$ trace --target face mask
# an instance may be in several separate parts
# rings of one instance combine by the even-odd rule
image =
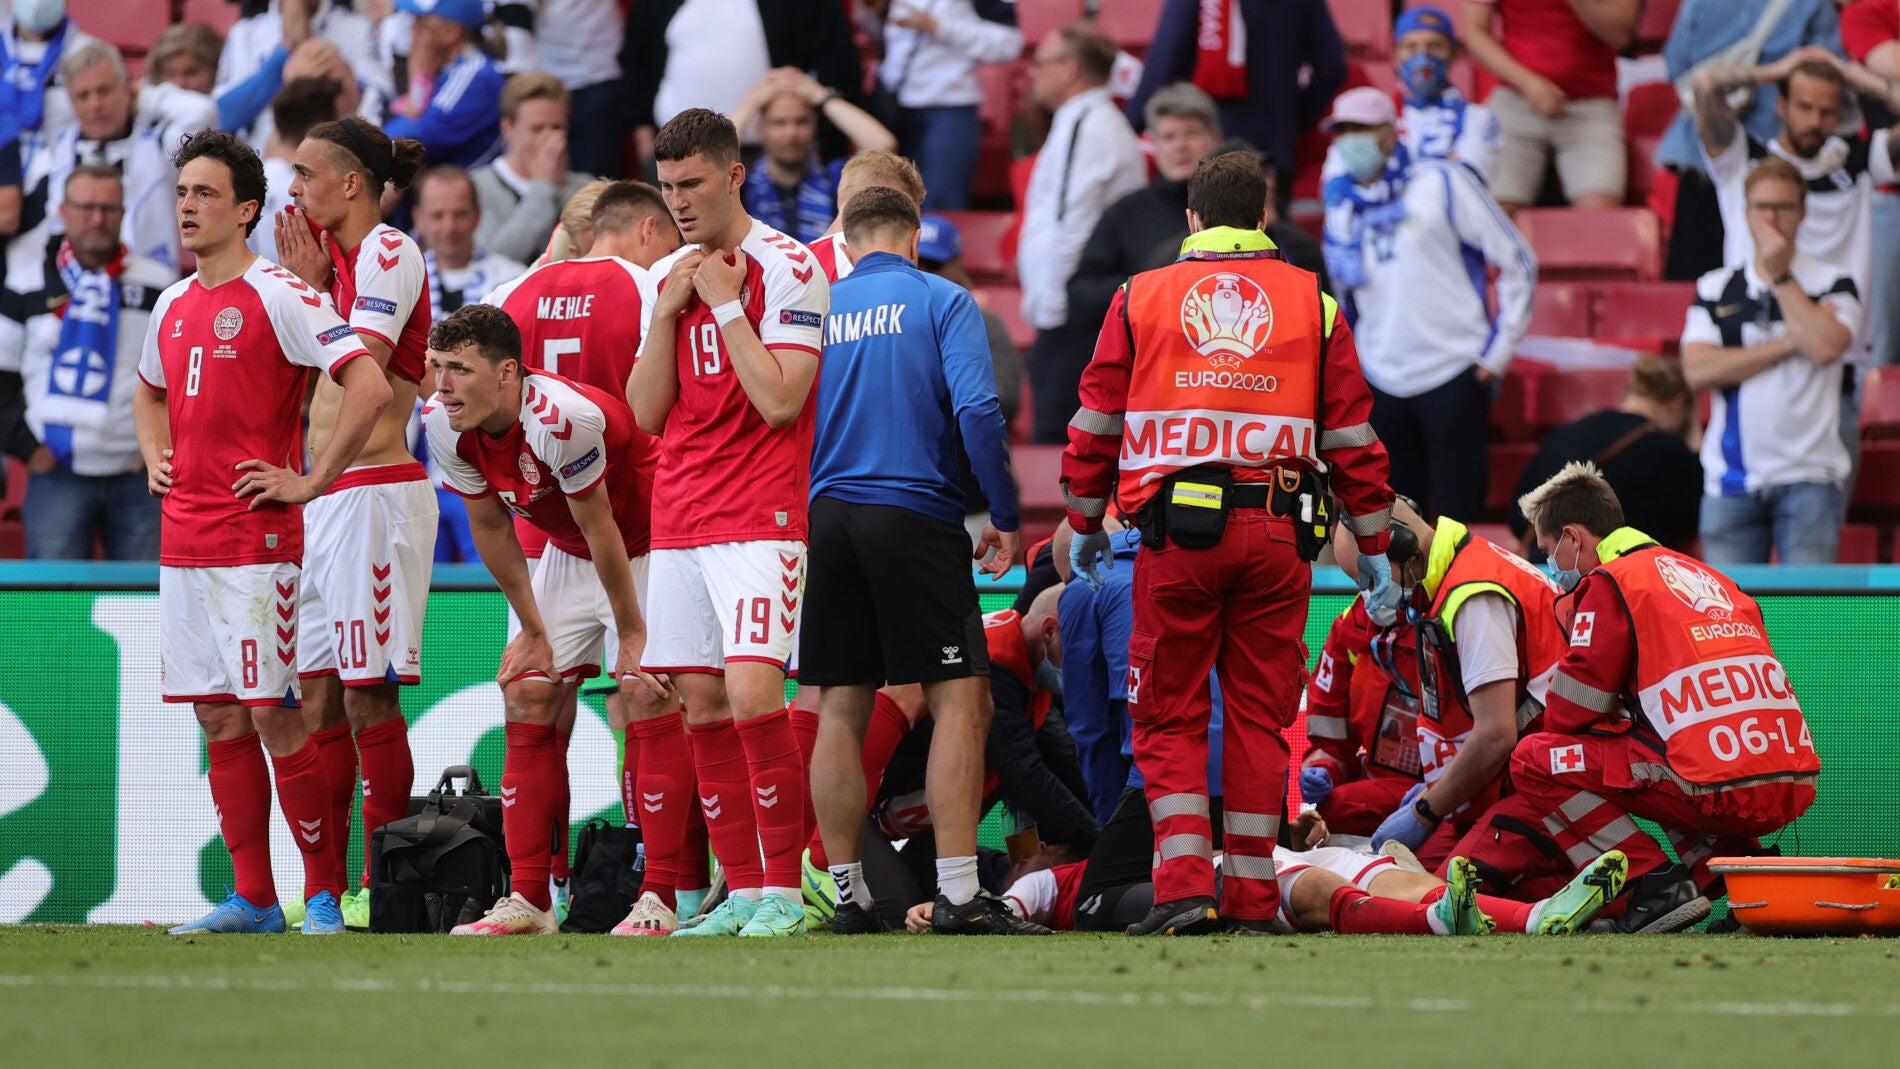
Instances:
[[[1428,100],[1436,97],[1447,86],[1449,65],[1445,59],[1420,51],[1404,61],[1398,66],[1398,73],[1408,99],[1414,101]]]
[[[65,0],[12,0],[12,16],[15,23],[20,29],[33,34],[45,34],[56,28],[65,15]]]
[[[1568,569],[1558,567],[1555,552],[1561,548],[1566,533],[1560,535],[1559,542],[1554,546],[1550,559],[1553,581],[1566,593],[1573,591],[1580,582],[1582,575],[1580,567],[1581,547],[1578,547],[1578,555],[1573,558],[1573,567]]]
[[[1033,683],[1034,689],[1060,697],[1063,692],[1062,671],[1046,659],[1038,663],[1033,673],[1034,678]]]
[[[1333,143],[1349,173],[1359,182],[1366,182],[1378,176],[1384,169],[1386,154],[1381,148],[1376,133],[1353,133],[1337,136]]]

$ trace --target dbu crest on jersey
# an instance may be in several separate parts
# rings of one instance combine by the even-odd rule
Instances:
[[[237,307],[226,307],[215,316],[213,323],[213,332],[220,341],[230,341],[241,331],[243,324],[243,315]]]
[[[1194,348],[1216,368],[1233,369],[1257,353],[1272,332],[1273,312],[1268,296],[1258,284],[1243,274],[1220,272],[1197,281],[1184,298],[1181,310],[1182,330]]]
[[[542,479],[535,459],[531,453],[524,451],[518,457],[518,466],[525,481],[532,486],[538,485]]]

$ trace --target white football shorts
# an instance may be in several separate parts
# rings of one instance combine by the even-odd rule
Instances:
[[[237,702],[253,706],[296,705],[300,698],[297,664],[299,565],[292,562],[203,568],[161,566],[159,582],[161,691],[166,702],[220,703]]]
[[[326,494],[304,506],[305,553],[299,622],[299,674],[304,677],[334,674],[347,686],[395,682],[410,685],[420,682],[420,651],[439,517],[439,501],[420,463],[350,468]]]
[[[572,555],[549,543],[540,557],[529,560],[534,598],[553,652],[555,667],[568,684],[605,673],[611,679],[616,672],[619,637],[611,604],[592,561]],[[637,599],[644,617],[648,600],[649,558],[644,555],[629,559]],[[519,620],[511,608],[508,619],[508,638],[512,641],[520,632]]]
[[[806,543],[792,540],[761,540],[653,550],[648,642],[643,667],[652,672],[699,672],[722,674],[729,662],[761,662],[795,670],[796,639],[805,581]]]
[[[1291,909],[1292,888],[1309,869],[1321,869],[1336,875],[1369,895],[1374,878],[1396,866],[1395,858],[1342,847],[1318,847],[1304,851],[1293,851],[1276,845],[1274,852],[1276,878],[1280,894],[1280,910],[1278,920],[1290,931],[1299,931]]]

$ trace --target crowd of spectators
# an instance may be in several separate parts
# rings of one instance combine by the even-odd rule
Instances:
[[[1620,467],[1664,483],[1630,495],[1668,505],[1657,536],[1723,560],[1835,560],[1859,465],[1861,390],[1900,347],[1900,202],[1888,126],[1900,113],[1900,4],[1888,0],[1397,0],[1371,31],[1325,0],[1141,0],[1142,34],[1107,0],[237,0],[215,25],[177,20],[147,41],[126,40],[105,0],[15,0],[0,49],[0,234],[7,241],[0,335],[0,443],[30,474],[18,518],[29,556],[147,556],[99,507],[85,520],[61,480],[125,478],[137,468],[87,428],[125,421],[116,389],[131,374],[137,302],[184,271],[171,210],[169,152],[197,129],[234,130],[265,157],[272,214],[289,204],[296,144],[314,124],[352,114],[424,143],[432,171],[385,213],[425,245],[437,315],[468,303],[582,233],[562,223],[590,181],[649,173],[653,128],[690,106],[733,117],[746,147],[746,209],[769,225],[815,245],[838,216],[843,165],[861,152],[896,152],[917,162],[927,217],[924,260],[978,290],[1011,410],[1020,396],[1031,443],[1061,444],[1109,297],[1127,276],[1171,261],[1188,229],[1184,182],[1200,158],[1236,146],[1256,151],[1275,181],[1265,226],[1287,260],[1313,271],[1348,310],[1377,400],[1374,423],[1393,453],[1393,485],[1435,513],[1521,524],[1492,461],[1515,364],[1539,337],[1537,240],[1514,225],[1529,208],[1658,209],[1662,276],[1681,281],[1682,329],[1635,366],[1623,401],[1549,437],[1522,478],[1616,447]],[[92,294],[90,236],[121,234],[97,325],[34,302]],[[1671,83],[1682,104],[1642,149],[1631,116],[1645,91]],[[965,270],[963,236],[970,209],[1015,213],[1000,259],[987,228],[969,232],[983,254]],[[258,254],[275,257],[271,225],[251,237]],[[1622,350],[1587,357],[1623,367],[1636,355]],[[1681,442],[1700,447],[1700,470],[1683,463]],[[145,514],[150,503],[128,499],[111,510]],[[1782,524],[1818,534],[1784,539]]]

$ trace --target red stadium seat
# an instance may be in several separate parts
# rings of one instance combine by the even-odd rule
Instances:
[[[182,20],[205,23],[218,31],[222,37],[239,18],[239,6],[229,0],[184,0]],[[96,3],[102,0],[91,0]]]
[[[1519,442],[1532,440],[1529,414],[1533,396],[1540,378],[1554,369],[1549,365],[1530,360],[1514,359],[1499,386],[1499,393],[1492,406],[1490,421],[1490,436],[1494,442]]]
[[[964,264],[977,283],[1015,284],[1015,258],[1004,249],[1004,237],[1016,221],[1013,213],[991,212],[952,212],[943,214],[961,230],[963,240]]]
[[[1645,0],[1637,28],[1636,38],[1637,50],[1642,52],[1659,50],[1671,33],[1682,0]]]
[[[1014,445],[1011,450],[1012,462],[1018,485],[1023,519],[1023,537],[1026,544],[1044,537],[1065,518],[1066,510],[1060,487],[1062,445]],[[1026,393],[1023,404],[1029,404]]]
[[[978,108],[986,140],[999,133],[1006,142],[1028,75],[1029,66],[1026,60],[1008,63],[984,64],[977,67],[976,74],[982,96]]]
[[[1392,35],[1392,10],[1389,0],[1328,0],[1328,6],[1349,53],[1371,59],[1383,59],[1391,55]]]
[[[1864,374],[1860,432],[1864,439],[1900,439],[1900,368],[1874,368]]]
[[[1846,523],[1841,530],[1837,555],[1837,564],[1875,564],[1880,562],[1879,555],[1880,531],[1875,525],[1861,523]]]
[[[1023,291],[1013,286],[978,286],[977,291],[979,302],[985,310],[995,313],[1003,322],[1011,339],[1020,348],[1026,350],[1034,339],[1036,332],[1022,317],[1020,302]]]
[[[1021,0],[1015,5],[1018,24],[1023,33],[1027,47],[1032,48],[1046,36],[1067,23],[1083,17],[1084,7],[1082,0]]]
[[[105,0],[83,0],[72,5],[71,15],[75,24],[82,30],[118,47],[122,52],[141,55],[150,49],[158,37],[172,22],[170,5],[149,0],[137,0],[131,3],[116,3]]]
[[[1632,137],[1662,136],[1680,108],[1680,101],[1673,82],[1651,82],[1631,87],[1623,115],[1626,133]]]
[[[1632,135],[1626,140],[1626,203],[1639,206],[1648,204],[1650,192],[1654,184],[1658,167],[1654,159],[1662,138],[1646,136],[1640,137]]]
[[[1531,395],[1530,422],[1533,430],[1539,434],[1592,413],[1613,407],[1620,401],[1629,376],[1627,370],[1592,368],[1557,371],[1541,377]]]
[[[1095,17],[1099,26],[1121,47],[1131,49],[1144,49],[1154,38],[1165,0],[1112,0],[1101,5]]]
[[[1850,517],[1863,522],[1900,515],[1900,440],[1874,440],[1863,443],[1861,465],[1850,504]]]
[[[1659,278],[1662,258],[1660,226],[1655,214],[1642,206],[1594,210],[1572,208],[1530,209],[1518,213],[1514,221],[1537,255],[1540,280],[1613,280],[1646,281]]]
[[[29,476],[25,463],[15,458],[0,458],[5,467],[4,496],[0,498],[0,521],[18,522]]]
[[[1594,287],[1592,336],[1607,344],[1617,344],[1647,352],[1670,355],[1678,352],[1686,314],[1695,297],[1695,282],[1647,282],[1643,283],[1604,283]]]
[[[1489,481],[1485,509],[1487,517],[1504,518],[1515,507],[1512,492],[1518,477],[1536,453],[1537,444],[1533,442],[1514,442],[1490,445],[1488,452]]]
[[[1591,335],[1591,292],[1585,284],[1556,282],[1537,285],[1533,291],[1533,309],[1529,333],[1537,335],[1584,338]]]

